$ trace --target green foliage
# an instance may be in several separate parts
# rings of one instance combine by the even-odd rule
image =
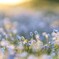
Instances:
[[[47,0],[49,2],[51,2],[54,3],[52,2],[59,3],[59,0]]]
[[[59,3],[59,0],[32,0],[33,4],[31,4],[35,7],[43,7],[41,6],[45,7],[43,6],[48,6],[48,7],[53,4],[54,5]]]

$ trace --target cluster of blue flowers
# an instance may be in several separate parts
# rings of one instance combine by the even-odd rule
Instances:
[[[16,23],[11,23],[7,17],[6,19],[4,19],[3,27],[0,27],[0,51],[1,55],[0,59],[59,59],[59,31],[54,29],[52,33],[50,34],[45,32],[41,32],[43,33],[41,34],[40,35],[38,31],[30,32],[29,36],[30,34],[30,38],[28,39],[23,36],[21,36],[19,35],[16,27]],[[41,37],[41,36],[44,38],[43,40]]]

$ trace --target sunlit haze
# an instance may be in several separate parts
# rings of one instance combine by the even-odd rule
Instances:
[[[14,5],[19,4],[30,0],[0,0],[0,4],[5,5]]]

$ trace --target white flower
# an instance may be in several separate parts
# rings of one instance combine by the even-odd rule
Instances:
[[[36,56],[32,55],[31,55],[26,59],[38,59]]]
[[[55,53],[53,51],[51,54],[51,57],[54,57],[55,55]]]
[[[52,32],[52,36],[58,38],[59,38],[59,32],[55,33],[56,32]]]
[[[16,34],[17,32],[16,28],[15,30],[14,28],[13,33]]]
[[[44,55],[39,56],[39,59],[52,59],[52,57],[46,54],[42,54]]]
[[[7,35],[4,31],[3,34],[4,35],[6,36]]]
[[[13,50],[15,49],[15,46],[14,45],[10,45],[6,47]]]
[[[30,40],[31,44],[32,44],[36,42],[34,39],[32,39]]]
[[[21,39],[21,38],[18,34],[17,37],[20,41]]]
[[[31,38],[33,35],[33,33],[31,31],[30,34]]]
[[[4,40],[2,40],[0,44],[2,45],[0,46],[8,46],[9,44],[9,42]]]
[[[42,35],[45,36],[46,34],[46,32],[43,32]]]
[[[24,47],[21,43],[17,48],[21,50],[25,49],[24,48]]]
[[[36,43],[32,44],[32,51],[35,52],[41,50],[43,46],[43,41],[42,43],[39,39]]]
[[[35,36],[36,39],[40,39],[38,34],[36,35]]]
[[[52,32],[52,36],[55,36],[57,34],[54,32]]]
[[[29,54],[26,52],[24,52],[20,54],[20,57],[25,57]]]
[[[12,55],[16,52],[12,49],[8,48],[9,55],[10,54]]]
[[[54,44],[57,45],[59,45],[59,40],[55,40]]]
[[[47,38],[45,39],[48,39],[48,35],[50,35],[45,32],[44,32],[41,34]]]
[[[56,32],[52,32],[53,39],[52,37],[53,41],[54,39],[54,44],[57,45],[59,45],[59,32],[57,30]]]
[[[56,37],[51,38],[54,40],[56,40]]]

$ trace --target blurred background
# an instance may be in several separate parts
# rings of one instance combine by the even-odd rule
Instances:
[[[29,32],[34,32],[36,30],[41,33],[47,31],[45,32],[51,33],[53,29],[58,29],[59,31],[59,0],[19,0],[19,1],[15,3],[11,1],[10,3],[10,0],[8,5],[8,0],[6,3],[6,0],[3,4],[3,0],[0,4],[0,26],[3,26],[3,22],[4,20],[3,19],[5,18],[9,18],[12,23],[15,22],[17,23],[17,29],[19,34],[22,35],[23,35],[27,38],[29,38],[29,34],[28,36]]]

